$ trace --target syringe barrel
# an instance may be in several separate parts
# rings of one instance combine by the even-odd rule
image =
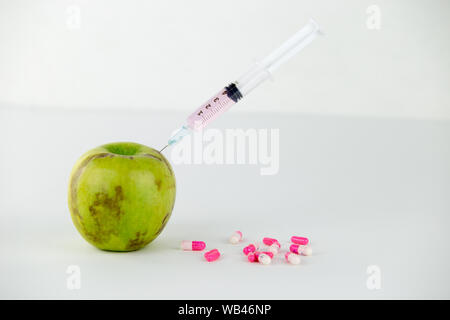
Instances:
[[[237,87],[243,96],[247,96],[251,91],[257,87],[266,80],[272,77],[272,75],[267,68],[262,65],[258,61],[244,74],[235,81]]]
[[[221,90],[216,94],[209,99],[193,112],[187,119],[187,126],[191,129],[197,130],[204,127],[218,117],[218,116],[226,111],[240,99],[242,98],[242,95],[234,83],[233,83],[226,87]]]
[[[188,117],[185,125],[174,131],[173,133],[168,141],[168,145],[174,144],[193,132],[193,130],[198,130],[202,129],[215,119],[221,114],[228,110],[231,106],[238,102],[242,97],[242,95],[235,84],[231,82],[231,84],[222,89],[205,102],[190,115]]]

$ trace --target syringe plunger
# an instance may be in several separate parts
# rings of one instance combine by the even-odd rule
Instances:
[[[279,47],[262,60],[256,63],[245,73],[237,79],[236,84],[242,95],[245,96],[260,84],[271,77],[274,72],[284,63],[298,53],[309,44],[321,33],[319,25],[315,21],[311,19],[307,25],[306,25]]]

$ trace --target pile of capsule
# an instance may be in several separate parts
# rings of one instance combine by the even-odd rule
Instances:
[[[264,265],[270,264],[275,256],[281,252],[282,248],[281,244],[277,239],[265,237],[263,238],[262,243],[251,243],[243,248],[243,253],[246,255],[249,262],[258,262]],[[307,256],[312,255],[312,250],[309,239],[305,237],[292,236],[290,240],[288,251],[284,255],[286,262],[293,264],[299,264],[301,260],[300,255]],[[204,241],[185,241],[187,240],[181,242],[181,247],[183,250],[196,251],[202,251],[207,247]],[[218,249],[213,249],[204,253],[204,258],[209,262],[217,260],[221,255]],[[239,231],[235,231],[230,237],[229,242],[233,244],[237,244],[241,242],[243,238],[243,234]]]
[[[264,265],[270,264],[272,260],[276,255],[280,253],[282,247],[280,243],[277,239],[265,237],[262,241],[262,244],[258,243],[253,243],[248,245],[243,249],[243,253],[246,255],[249,262],[258,262]],[[305,237],[293,236],[291,238],[291,243],[289,243],[289,251],[285,252],[284,256],[286,261],[291,264],[299,264],[301,260],[299,255],[308,256],[312,255],[312,249],[310,246],[309,239]]]

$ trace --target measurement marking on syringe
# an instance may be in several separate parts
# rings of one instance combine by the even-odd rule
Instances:
[[[192,123],[195,123],[195,128],[203,127],[215,118],[221,113],[225,111],[231,105],[229,104],[234,104],[234,101],[230,99],[227,95],[227,90],[222,90],[221,92],[214,96],[202,106],[193,114],[191,116]]]

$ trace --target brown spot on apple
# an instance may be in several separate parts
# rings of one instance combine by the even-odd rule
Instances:
[[[156,178],[155,181],[155,183],[157,187],[158,191],[159,191],[161,190],[161,186],[162,182],[160,178]]]
[[[126,249],[130,251],[136,250],[148,244],[149,240],[146,240],[145,238],[145,234],[146,236],[147,232],[143,232],[141,235],[141,232],[137,232],[135,238],[129,240],[127,244]]]

